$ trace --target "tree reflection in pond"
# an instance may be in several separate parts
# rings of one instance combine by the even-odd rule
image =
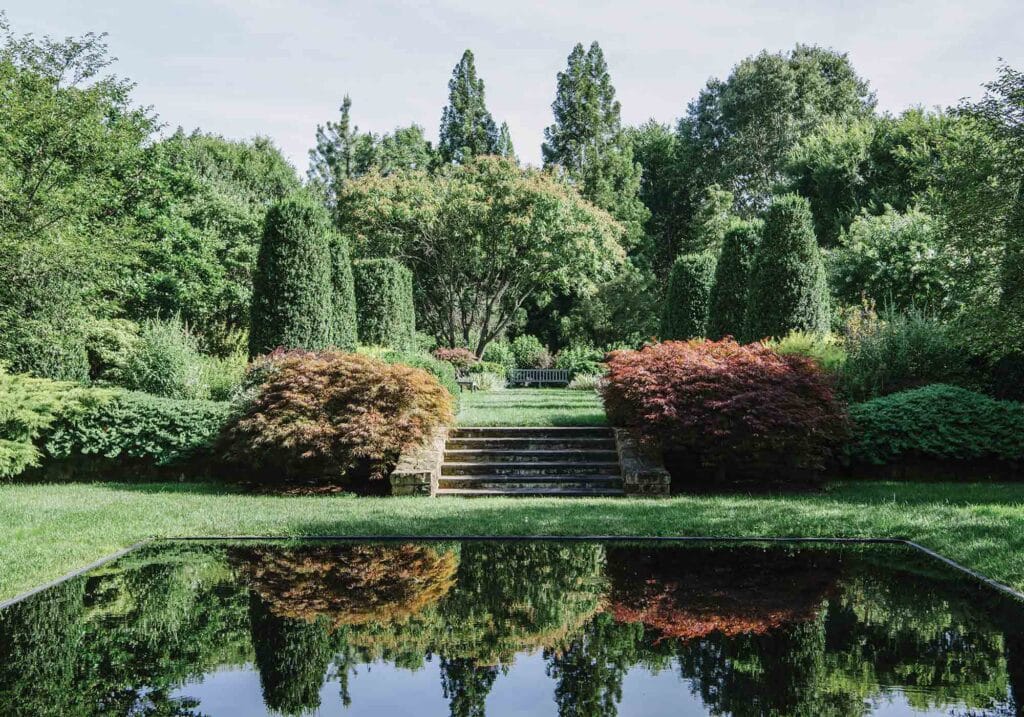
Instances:
[[[1018,715],[1024,688],[1024,610],[894,548],[781,549],[760,547],[534,542],[319,543],[292,545],[172,544],[148,548],[0,611],[0,715],[101,715],[304,714],[370,709],[378,675],[402,709],[429,714],[433,705],[459,717],[495,715],[529,697],[530,711],[576,717],[614,716],[630,702],[631,675],[647,675],[656,689],[645,710],[745,716],[780,715],[860,716],[884,707],[892,714]],[[219,676],[232,670],[258,677],[255,701],[215,710]],[[544,673],[524,683],[519,671],[539,664]]]

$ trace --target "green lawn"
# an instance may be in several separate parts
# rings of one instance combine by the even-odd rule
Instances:
[[[538,389],[517,388],[497,391],[464,392],[461,396],[461,409],[457,419],[459,425],[470,426],[562,426],[605,425],[606,419],[600,399],[595,392],[552,388]]]
[[[1019,589],[1024,589],[1024,484],[983,484],[850,482],[834,484],[821,493],[766,496],[691,496],[660,500],[618,499],[556,499],[360,498],[344,496],[290,497],[240,494],[222,486],[209,484],[77,484],[43,485],[9,484],[0,487],[0,598],[9,597],[147,537],[204,536],[235,534],[295,536],[304,535],[537,535],[556,534],[762,536],[908,537]]]

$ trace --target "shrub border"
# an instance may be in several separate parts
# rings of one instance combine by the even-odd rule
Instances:
[[[0,610],[8,608],[41,592],[82,575],[148,545],[177,542],[359,542],[443,542],[462,541],[501,542],[556,541],[625,543],[646,542],[683,543],[748,543],[799,544],[803,543],[900,545],[912,548],[984,585],[1018,601],[1024,602],[1024,593],[989,577],[916,542],[905,538],[863,538],[712,536],[633,536],[611,535],[560,536],[556,535],[512,535],[508,536],[480,535],[392,535],[385,536],[355,535],[262,536],[258,535],[218,535],[214,536],[186,536],[170,538],[152,538],[140,541],[53,580],[0,603]]]

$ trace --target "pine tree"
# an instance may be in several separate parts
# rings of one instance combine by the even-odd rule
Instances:
[[[564,169],[585,198],[606,210],[626,226],[627,240],[632,243],[638,242],[649,213],[639,198],[641,167],[634,161],[632,144],[621,124],[621,106],[616,99],[604,55],[598,43],[594,42],[587,51],[578,43],[568,57],[566,70],[558,74],[556,98],[552,106],[555,122],[546,129],[542,152],[546,166],[558,165]]]
[[[308,181],[323,193],[329,203],[333,202],[343,182],[355,175],[356,146],[359,135],[358,128],[351,123],[351,98],[346,94],[343,99],[340,109],[340,119],[336,122],[329,121],[324,125],[318,125],[316,132],[316,145],[314,149],[309,150],[310,165],[307,174]]]
[[[497,126],[485,103],[484,81],[477,76],[473,53],[467,49],[453,71],[449,86],[449,104],[443,110],[440,129],[439,151],[443,161],[449,163],[462,163],[476,156],[497,153],[499,134]]]
[[[745,340],[756,340],[768,337],[781,337],[794,330],[825,334],[829,328],[829,302],[827,280],[821,252],[813,230],[813,220],[808,200],[793,194],[787,194],[775,199],[766,212],[763,237],[753,262],[744,325]]]
[[[716,267],[714,283],[711,289],[707,336],[716,340],[728,335],[738,337],[743,335],[744,323],[751,269],[761,236],[762,224],[759,220],[747,221],[735,219],[725,231],[721,251]]]
[[[333,313],[332,266],[330,239],[332,230],[326,209],[305,192],[298,191],[281,200],[268,210],[254,274],[249,345],[250,356],[259,355],[279,347],[319,350],[331,346]]]
[[[355,293],[352,267],[348,240],[345,236],[335,233],[331,239],[332,279],[332,301],[331,346],[353,352],[357,346],[357,326]]]
[[[715,273],[715,259],[710,253],[682,255],[675,261],[671,272],[662,316],[661,338],[665,340],[682,340],[703,337],[706,333],[710,293]]]
[[[502,122],[499,132],[499,135],[495,153],[503,157],[518,161],[514,148],[509,128],[507,122]]]

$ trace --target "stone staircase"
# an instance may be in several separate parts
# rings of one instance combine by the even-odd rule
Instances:
[[[614,434],[609,427],[462,427],[453,429],[448,435],[436,495],[479,496],[509,495],[588,496],[620,496],[624,494],[621,470]]]

